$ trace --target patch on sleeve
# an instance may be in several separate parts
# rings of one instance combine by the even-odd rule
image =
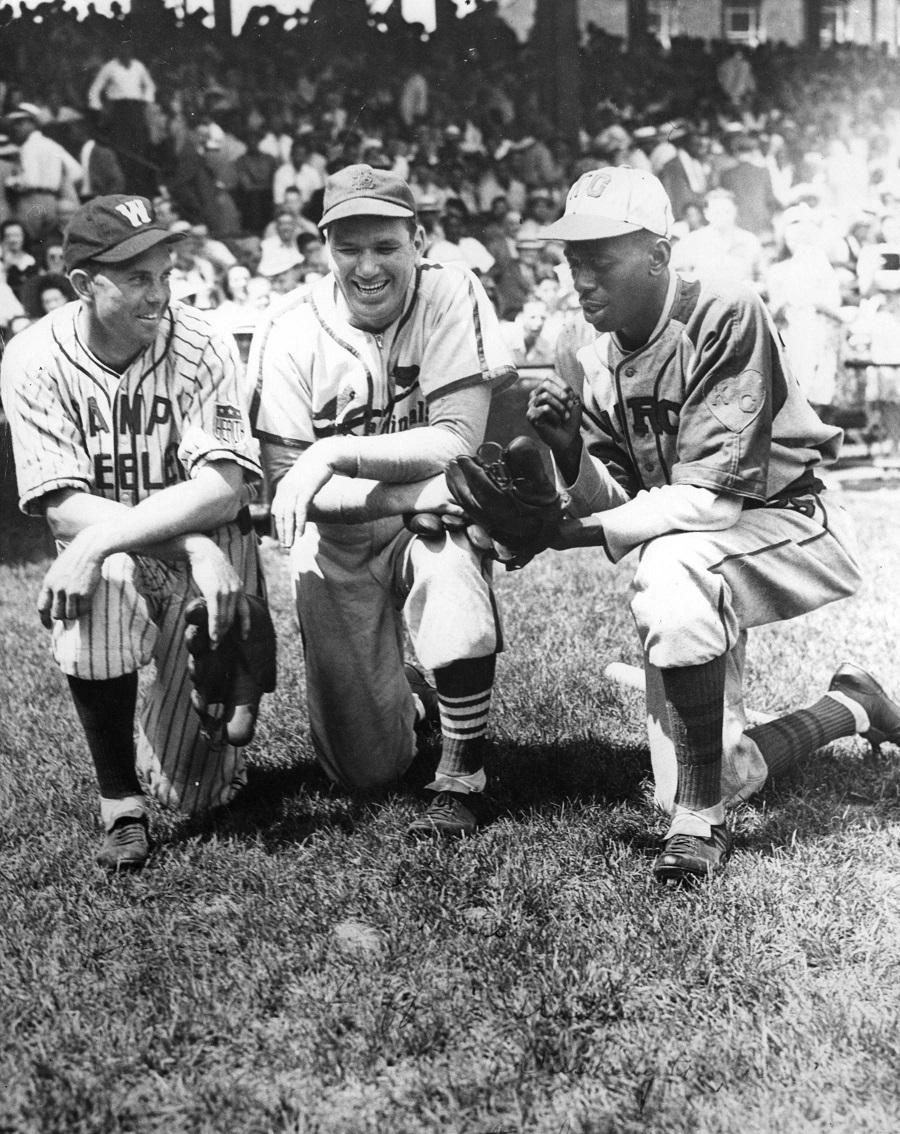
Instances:
[[[740,433],[757,418],[765,403],[765,384],[763,376],[759,371],[748,370],[726,378],[711,377],[706,389],[704,397],[706,404],[717,420],[731,432]]]
[[[244,440],[244,429],[242,415],[237,407],[224,403],[217,403],[215,409],[214,434],[217,440],[229,445],[235,446]]]

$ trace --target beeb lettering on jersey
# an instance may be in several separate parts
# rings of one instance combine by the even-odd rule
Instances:
[[[171,440],[162,451],[120,451],[115,454],[100,452],[93,455],[94,486],[98,491],[117,495],[127,493],[142,499],[151,493],[186,480],[186,473],[177,457],[178,443]]]

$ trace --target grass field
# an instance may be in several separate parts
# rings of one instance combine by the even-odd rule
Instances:
[[[108,878],[92,863],[99,837],[92,772],[70,704],[33,609],[47,546],[41,530],[2,510],[0,585],[0,753],[0,1132],[212,1132],[226,1134],[404,1132],[594,1134],[641,1132],[893,1132],[900,1129],[900,857],[900,755],[892,748],[872,757],[859,742],[840,743],[773,787],[736,816],[737,850],[725,879],[691,893],[658,891],[648,873],[664,822],[652,809],[640,700],[603,680],[610,659],[638,660],[625,601],[629,567],[614,570],[592,553],[548,554],[524,571],[498,580],[510,646],[501,660],[491,736],[492,820],[479,837],[456,846],[407,845],[402,831],[421,803],[409,794],[366,806],[332,793],[311,764],[298,647],[280,553],[265,552],[280,640],[281,688],[265,704],[248,792],[232,809],[201,822],[154,812],[158,852],[141,876]],[[749,703],[778,711],[817,697],[840,659],[857,659],[900,694],[900,538],[896,495],[845,494],[859,525],[868,578],[860,597],[750,639]]]

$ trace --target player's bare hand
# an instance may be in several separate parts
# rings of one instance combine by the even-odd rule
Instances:
[[[304,532],[310,506],[317,493],[334,476],[334,470],[321,446],[317,443],[304,452],[278,485],[272,505],[272,512],[278,537],[284,547],[289,549]]]
[[[210,539],[191,547],[189,561],[193,580],[206,602],[208,614],[208,633],[214,649],[221,642],[233,624],[237,624],[242,638],[246,639],[250,631],[250,610],[240,577],[219,548]]]
[[[569,386],[555,375],[543,380],[531,393],[526,417],[538,435],[556,455],[570,450],[579,442],[582,417],[582,406],[580,396]]]
[[[453,499],[443,473],[422,483],[412,511],[405,514],[404,519],[407,527],[416,534],[424,538],[433,538],[442,537],[446,531],[462,531],[466,529],[468,521],[463,508]]]
[[[51,567],[44,578],[37,605],[42,624],[47,628],[51,628],[54,621],[71,621],[87,613],[100,582],[104,555],[98,548],[94,533],[88,528],[76,536],[60,554]]]

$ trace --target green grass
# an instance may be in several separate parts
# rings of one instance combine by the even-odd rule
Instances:
[[[280,553],[265,552],[280,642],[281,688],[265,705],[244,799],[217,816],[197,821],[155,811],[156,856],[141,876],[108,878],[92,863],[99,837],[92,771],[68,697],[33,610],[47,549],[41,529],[14,519],[6,508],[0,572],[0,752],[0,1132],[89,1132],[391,1132],[603,1134],[638,1132],[892,1132],[900,1128],[898,752],[870,755],[859,741],[837,744],[767,791],[737,815],[737,850],[726,877],[693,893],[658,891],[648,874],[664,820],[653,811],[640,698],[604,681],[609,660],[638,660],[627,604],[628,563],[615,570],[591,552],[549,555],[497,583],[509,640],[500,664],[491,736],[492,820],[477,838],[454,846],[408,845],[402,831],[422,803],[410,794],[364,805],[331,792],[311,762],[298,642]],[[816,698],[840,659],[855,658],[900,694],[900,542],[895,496],[880,492],[846,496],[859,525],[868,580],[860,596],[797,622],[751,635],[747,701],[778,712]]]

